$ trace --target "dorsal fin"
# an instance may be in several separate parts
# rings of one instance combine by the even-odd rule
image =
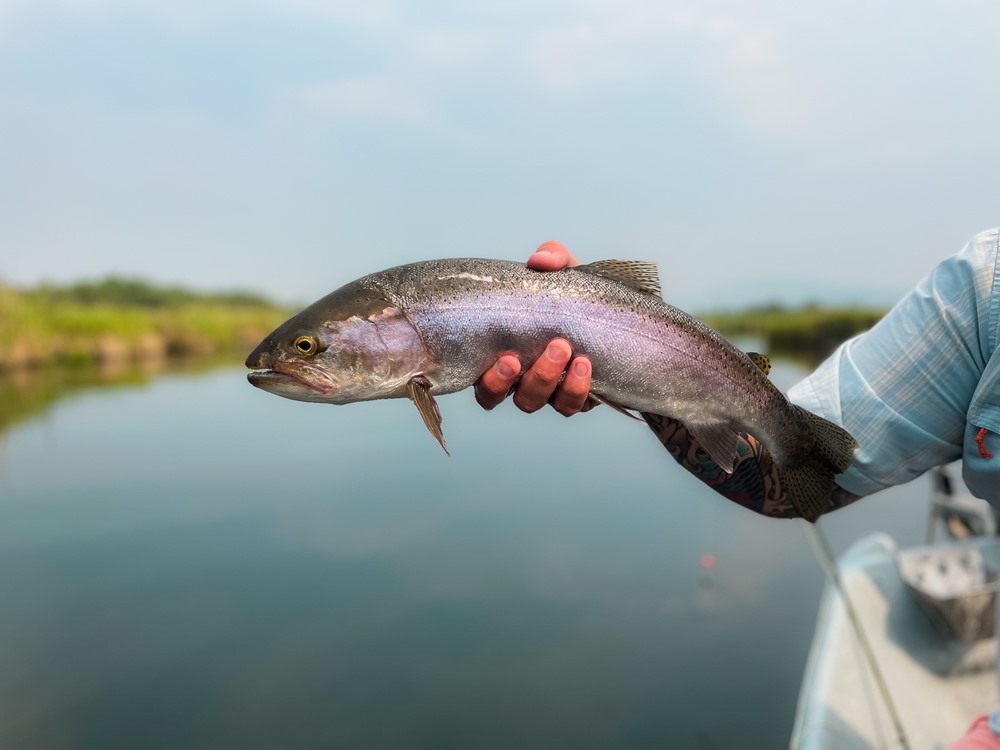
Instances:
[[[661,290],[657,265],[653,262],[643,261],[617,260],[603,260],[575,267],[575,270],[582,271],[605,277],[626,285],[641,292],[661,297]]]
[[[771,364],[769,358],[765,355],[755,352],[746,352],[747,356],[765,375],[769,375],[771,368]]]

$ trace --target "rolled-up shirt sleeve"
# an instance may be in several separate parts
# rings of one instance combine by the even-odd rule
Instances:
[[[790,400],[847,428],[860,444],[853,463],[836,481],[847,491],[863,496],[911,480],[933,467],[962,457],[970,406],[996,345],[997,320],[1000,306],[997,284],[998,231],[994,230],[975,236],[960,253],[942,262],[871,330],[844,343],[812,375],[789,391]]]

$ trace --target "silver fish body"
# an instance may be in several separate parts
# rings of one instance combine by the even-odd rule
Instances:
[[[765,445],[780,469],[790,497],[803,515],[813,521],[827,506],[834,475],[846,469],[856,444],[846,431],[789,403],[754,361],[710,328],[660,298],[648,264],[608,261],[555,272],[536,272],[519,263],[480,259],[450,259],[412,263],[362,277],[311,305],[270,334],[247,359],[252,384],[290,398],[335,403],[408,396],[415,400],[428,426],[443,443],[434,396],[459,391],[471,386],[502,354],[511,353],[530,364],[555,336],[569,340],[575,355],[586,355],[592,363],[592,393],[601,400],[629,409],[680,419],[723,470],[732,470],[739,433],[751,434]],[[305,351],[314,340],[316,351]]]

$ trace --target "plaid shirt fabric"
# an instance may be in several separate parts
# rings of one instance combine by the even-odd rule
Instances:
[[[942,262],[871,330],[846,342],[809,377],[791,389],[788,397],[796,403],[847,428],[861,444],[850,469],[838,477],[838,484],[848,491],[862,496],[911,480],[934,466],[963,458],[963,477],[970,491],[1000,507],[1000,356],[997,352],[1000,323],[1000,230],[994,229],[975,236],[958,254]],[[980,428],[989,431],[979,437]]]

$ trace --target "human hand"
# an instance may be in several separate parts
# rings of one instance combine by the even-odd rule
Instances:
[[[482,375],[475,387],[476,400],[487,411],[498,405],[513,391],[515,405],[524,412],[531,413],[540,409],[547,403],[551,403],[554,409],[566,417],[591,408],[594,402],[588,399],[591,377],[591,363],[585,355],[573,358],[571,345],[564,339],[558,338],[551,341],[541,356],[521,376],[521,361],[513,354],[504,355]],[[560,242],[550,241],[542,244],[528,260],[527,267],[541,271],[554,271],[581,264]]]

